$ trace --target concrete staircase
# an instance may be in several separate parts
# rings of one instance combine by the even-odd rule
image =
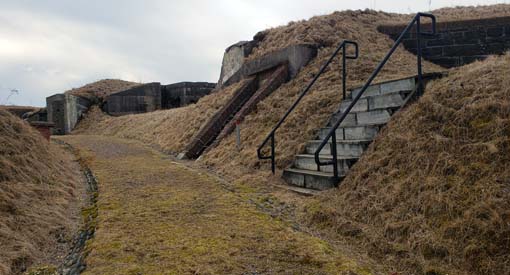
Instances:
[[[336,131],[337,141],[338,167],[340,179],[333,177],[333,165],[321,166],[319,171],[314,158],[314,153],[332,127],[338,120],[342,114],[351,103],[351,99],[357,96],[361,88],[351,91],[351,95],[346,100],[342,101],[337,111],[333,115],[325,128],[319,129],[315,140],[307,141],[305,152],[296,156],[294,162],[291,167],[284,170],[283,177],[288,184],[298,187],[319,190],[323,190],[335,187],[347,174],[349,170],[357,161],[384,125],[390,120],[392,115],[402,107],[412,98],[417,87],[417,77],[412,77],[372,85],[368,88]],[[330,146],[326,145],[320,153],[322,161],[332,160]]]

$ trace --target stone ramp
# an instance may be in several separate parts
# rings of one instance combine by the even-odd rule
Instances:
[[[248,79],[249,83],[244,85],[237,91],[233,99],[228,102],[223,108],[214,115],[211,119],[200,131],[195,137],[192,143],[187,148],[185,152],[180,155],[181,159],[184,156],[190,159],[194,159],[201,155],[203,151],[213,148],[225,137],[232,133],[238,123],[255,108],[258,103],[287,81],[288,75],[288,68],[287,64],[283,64],[261,75]]]

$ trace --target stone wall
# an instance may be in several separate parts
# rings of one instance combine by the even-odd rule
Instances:
[[[62,135],[70,133],[74,128],[84,113],[87,111],[91,104],[91,102],[87,99],[69,94],[56,94],[46,99],[47,105],[47,116],[48,122],[54,123],[54,127],[52,133],[56,135]]]
[[[202,97],[209,94],[215,87],[217,85],[214,83],[200,82],[181,82],[176,84],[165,85],[161,86],[161,105],[162,109],[167,109],[181,107],[191,104],[195,103]]]
[[[120,92],[111,95],[107,97],[103,106],[103,110],[109,114],[115,116],[140,113],[150,112],[161,109],[161,85],[157,82],[145,84]]]
[[[483,59],[489,55],[498,54],[502,54],[510,49],[510,17],[493,18],[448,22],[437,22],[438,35],[435,37],[424,37],[422,44],[424,57],[430,61],[447,68],[459,66],[470,63],[476,60]],[[398,26],[381,26],[377,29],[383,33],[387,34],[393,39],[397,39],[401,32],[405,27],[403,24]],[[407,34],[403,43],[406,49],[416,54],[417,48],[415,39],[416,31]],[[425,30],[430,30],[430,24],[424,24]],[[442,19],[438,17],[439,21]]]

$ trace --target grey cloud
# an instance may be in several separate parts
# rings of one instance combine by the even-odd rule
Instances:
[[[120,78],[133,81],[157,81],[168,83],[187,80],[192,81],[217,81],[224,49],[237,41],[249,39],[258,31],[294,20],[306,19],[314,15],[330,13],[335,10],[354,9],[363,9],[375,6],[390,11],[403,12],[428,9],[428,0],[412,1],[370,0],[366,1],[352,0],[258,0],[218,0],[214,1],[198,0],[143,1],[127,0],[100,1],[96,0],[44,0],[18,0],[14,1],[1,1],[0,7],[0,105],[10,93],[9,88],[18,88],[21,94],[11,97],[11,103],[22,105],[44,105],[46,96],[104,78]],[[435,9],[446,5],[482,3],[481,0],[454,1],[450,0],[432,1]]]

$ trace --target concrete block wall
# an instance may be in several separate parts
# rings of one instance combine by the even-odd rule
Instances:
[[[103,110],[109,114],[115,116],[140,113],[150,112],[161,109],[161,85],[157,82],[145,84],[120,92],[111,95],[107,97],[103,106]]]
[[[447,68],[461,66],[472,62],[476,60],[483,59],[490,55],[498,54],[502,54],[510,49],[510,17],[505,17],[449,22],[440,22],[441,18],[438,16],[437,30],[439,34],[435,37],[423,37],[422,46],[424,49],[423,53],[425,58],[430,61]],[[401,32],[405,27],[403,24],[398,26],[379,26],[379,31],[388,35],[393,39],[397,39]],[[415,39],[416,31],[407,34],[403,43],[406,49],[416,54],[417,52],[417,47]],[[425,30],[430,30],[430,24],[424,24]]]
[[[166,85],[161,86],[161,105],[162,109],[167,109],[181,107],[191,104],[195,103],[202,97],[209,94],[215,87],[217,83],[199,82],[182,82],[174,84]]]

